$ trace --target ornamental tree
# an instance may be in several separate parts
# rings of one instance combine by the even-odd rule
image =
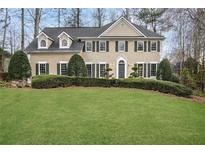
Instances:
[[[23,51],[19,50],[20,51],[16,51],[13,56],[12,56],[10,61],[8,70],[9,74],[9,78],[13,80],[22,80],[30,77],[31,75],[31,67],[28,59],[26,54]]]
[[[162,80],[171,81],[172,77],[172,73],[170,64],[169,60],[165,58],[165,59],[162,60],[159,65],[157,72],[157,78],[158,80]]]
[[[87,69],[85,63],[83,59],[80,55],[76,54],[75,54],[70,58],[68,66],[68,76],[82,77],[86,77],[87,75]]]

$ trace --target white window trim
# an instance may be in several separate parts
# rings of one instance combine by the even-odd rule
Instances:
[[[101,77],[100,74],[100,66],[101,64],[105,64],[105,68],[106,70],[106,66],[107,62],[99,62],[99,73],[98,71],[99,75],[99,78],[103,78],[105,77]]]
[[[85,44],[85,51],[88,52],[92,52],[92,48],[93,44],[92,46],[92,41],[86,41]],[[91,51],[87,51],[87,43],[90,42],[91,44]]]
[[[60,75],[62,75],[61,70],[61,64],[66,64],[67,67],[68,63],[67,61],[61,61],[59,62],[60,66]]]
[[[63,46],[62,43],[62,41],[65,39],[60,38],[59,41],[60,48],[65,49],[69,48],[70,45],[69,42],[68,38],[64,40],[68,41],[67,42],[67,46]]]
[[[137,41],[137,50],[139,52],[144,52],[144,41]],[[143,44],[143,49],[142,50],[138,50],[139,45],[138,44],[141,43]]]
[[[125,40],[122,40],[118,41],[118,52],[125,52],[125,47],[126,49],[125,44]],[[120,50],[119,46],[121,45],[119,45],[121,41],[122,42],[124,43],[124,50]]]
[[[157,66],[158,62],[150,62],[150,77],[154,78],[153,77],[155,78],[157,75]],[[151,73],[152,69],[151,71],[151,64],[156,64],[156,76],[152,76]]]
[[[42,40],[38,40],[38,49],[48,49],[48,39],[40,39]],[[41,46],[41,41],[44,40],[46,41],[46,46],[44,47]]]
[[[99,52],[106,52],[106,41],[99,41]],[[104,43],[103,42],[105,43],[105,50],[101,50],[100,47],[100,43]]]
[[[143,65],[142,72],[142,76],[138,76],[140,77],[144,77],[144,63],[146,62],[136,62],[138,68],[138,64],[142,64]]]
[[[47,62],[43,61],[44,62],[38,62],[38,68],[39,72],[38,70],[38,75],[42,75],[40,73],[40,64],[45,64],[45,73],[47,68],[46,67]]]
[[[157,41],[151,41],[151,46],[150,44],[151,52],[156,52],[157,50]],[[152,43],[156,43],[156,50],[152,50]]]

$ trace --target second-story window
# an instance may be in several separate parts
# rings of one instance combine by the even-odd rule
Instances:
[[[143,41],[139,41],[138,43],[137,41],[138,45],[137,44],[138,51],[143,51],[144,49],[144,42]]]
[[[67,47],[68,45],[68,43],[66,39],[63,39],[62,42],[62,47]]]
[[[158,42],[155,41],[151,42],[151,51],[157,51],[157,43]]]
[[[45,48],[46,46],[46,41],[45,40],[41,40],[40,45],[40,47]]]
[[[92,42],[91,41],[87,41],[86,44],[86,50],[87,52],[91,52],[92,50]]]
[[[118,46],[119,51],[125,51],[125,41],[119,41]]]
[[[106,51],[106,42],[104,41],[100,41],[100,51]]]

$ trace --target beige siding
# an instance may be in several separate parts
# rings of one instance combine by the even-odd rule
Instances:
[[[158,52],[135,52],[134,49],[134,41],[129,41],[128,44],[128,52],[116,52],[115,49],[115,41],[110,39],[109,44],[109,52],[81,52],[80,54],[83,58],[85,62],[91,62],[95,63],[104,62],[109,63],[110,68],[112,68],[114,76],[112,77],[116,77],[116,73],[117,61],[120,57],[126,60],[128,65],[127,68],[127,77],[128,77],[132,70],[131,69],[134,65],[135,63],[140,62],[159,62],[160,60],[160,53]],[[69,61],[70,57],[74,54],[72,53],[42,53],[40,54],[31,54],[30,59],[32,70],[32,75],[36,75],[36,63],[41,62],[48,62],[49,64],[49,73],[52,74],[57,74],[57,63],[60,61]]]
[[[142,34],[141,34],[135,30],[133,26],[129,25],[126,21],[122,20],[121,21],[106,31],[102,36],[136,36],[134,37],[138,36],[142,36]]]

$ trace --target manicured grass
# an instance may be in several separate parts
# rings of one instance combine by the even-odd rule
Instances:
[[[43,90],[29,89],[14,89],[0,88],[0,144],[205,144],[205,105],[194,103],[185,99],[177,97],[164,95],[156,92],[131,89],[107,88],[92,88],[70,87],[72,88]]]

